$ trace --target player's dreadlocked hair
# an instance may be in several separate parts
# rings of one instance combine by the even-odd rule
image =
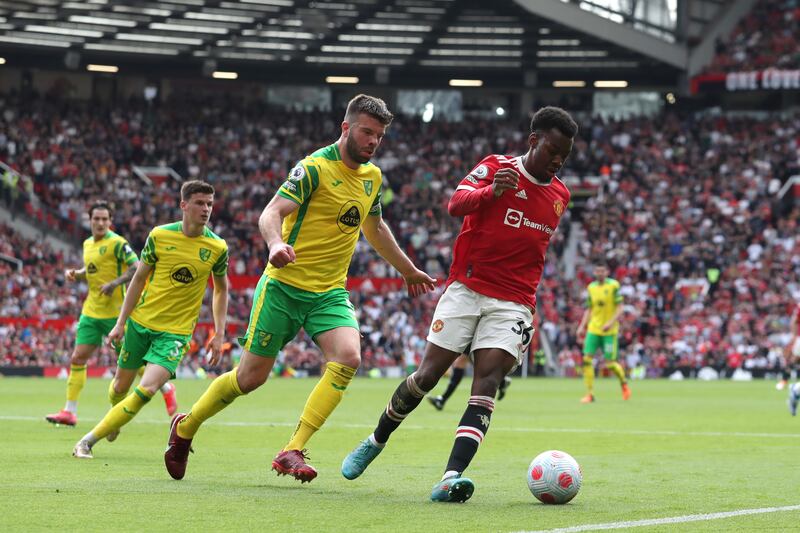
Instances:
[[[564,135],[570,138],[574,138],[578,131],[578,125],[564,109],[552,106],[543,107],[533,115],[531,122],[531,132],[539,132],[548,131],[554,128],[558,130]]]
[[[393,120],[393,114],[389,111],[385,102],[379,98],[363,94],[360,94],[351,99],[348,104],[345,116],[345,121],[352,124],[356,119],[358,114],[364,113],[371,116],[387,127]]]

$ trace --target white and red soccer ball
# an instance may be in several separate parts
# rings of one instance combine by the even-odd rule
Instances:
[[[554,450],[550,450],[541,453],[532,461],[527,471],[527,483],[532,494],[540,501],[547,504],[563,504],[568,502],[576,496],[581,486],[582,480],[582,473],[580,467],[573,457],[565,452]]]

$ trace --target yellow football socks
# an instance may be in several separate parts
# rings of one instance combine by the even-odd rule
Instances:
[[[131,394],[111,408],[105,416],[91,432],[96,439],[99,440],[107,436],[111,432],[119,429],[133,419],[133,418],[146,403],[150,401],[151,395],[145,390],[137,386]]]
[[[626,382],[625,374],[624,370],[620,364],[615,361],[607,362],[606,366],[617,376],[621,384],[625,384]]]
[[[127,392],[117,393],[114,388],[114,380],[112,379],[109,386],[108,393],[108,397],[111,405],[114,406],[116,405],[126,397],[128,393]]]
[[[238,384],[237,377],[237,370],[235,369],[216,378],[201,397],[192,407],[188,415],[178,424],[177,433],[181,438],[189,439],[193,438],[202,423],[219,412],[243,394]]]
[[[584,356],[583,361],[583,376],[584,382],[586,386],[588,394],[593,394],[593,386],[595,374],[592,357]]]
[[[283,450],[302,450],[311,437],[324,423],[342,399],[345,390],[355,374],[357,369],[333,362],[328,362],[326,370],[310,395],[306,403],[298,425],[290,441]]]
[[[66,398],[68,402],[77,402],[78,399],[87,379],[87,365],[76,365],[72,364],[70,369],[70,373],[67,382],[67,389]]]

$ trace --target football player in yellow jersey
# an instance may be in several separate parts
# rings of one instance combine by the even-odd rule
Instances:
[[[583,372],[588,394],[581,399],[582,404],[594,402],[593,386],[595,373],[593,363],[595,353],[601,346],[606,365],[618,378],[621,384],[623,400],[629,400],[631,393],[625,377],[625,372],[618,360],[618,342],[619,320],[623,312],[623,298],[619,291],[620,287],[619,282],[608,277],[609,269],[604,260],[599,259],[595,261],[594,272],[595,280],[587,286],[586,310],[577,329],[577,338],[584,341],[583,354]]]
[[[359,327],[345,287],[346,274],[361,230],[368,241],[404,278],[412,296],[433,290],[435,281],[416,267],[400,249],[380,213],[381,170],[370,162],[393,118],[382,100],[362,94],[349,101],[338,141],[306,157],[295,168],[260,216],[259,229],[269,248],[269,263],[256,289],[248,330],[240,341],[244,349],[239,366],[215,380],[187,415],[176,414],[171,427],[164,465],[175,480],[184,477],[191,441],[201,424],[239,397],[256,389],[266,381],[279,350],[294,337],[301,327],[315,340],[328,362],[322,377],[308,398],[294,434],[271,464],[278,473],[291,475],[302,482],[311,481],[318,472],[305,462],[305,445],[337,406],[360,363],[360,340]]]
[[[210,341],[212,366],[218,362],[224,337],[228,299],[228,248],[226,242],[206,227],[213,208],[214,188],[209,184],[194,179],[183,184],[181,194],[182,221],[153,228],[148,236],[139,265],[131,282],[116,323],[108,336],[109,343],[122,342],[117,371],[112,386],[115,393],[123,397],[88,434],[75,445],[73,455],[79,458],[92,458],[92,447],[102,438],[115,439],[123,425],[129,422],[162,386],[175,376],[176,369],[191,340],[209,277],[213,277],[214,285],[212,307],[216,335]],[[145,370],[140,382],[131,394],[127,395],[139,368],[144,365]]]
[[[116,322],[125,292],[125,286],[132,278],[139,264],[138,259],[126,239],[110,230],[112,210],[106,202],[95,202],[89,209],[90,224],[92,235],[83,242],[83,255],[84,267],[80,269],[69,269],[65,271],[65,279],[70,282],[85,281],[88,286],[88,292],[78,323],[75,346],[71,359],[70,373],[67,382],[67,399],[65,407],[59,412],[45,416],[46,420],[54,424],[73,426],[77,424],[77,403],[87,378],[87,361],[93,357],[102,343],[102,338],[110,332]],[[177,408],[174,386],[168,383],[162,391],[167,405],[168,414],[172,415]],[[110,394],[110,400],[114,403],[114,395]]]

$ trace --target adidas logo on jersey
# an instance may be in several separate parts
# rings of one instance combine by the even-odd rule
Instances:
[[[525,191],[526,190],[522,189],[515,195],[518,199],[519,198],[527,200],[527,196]]]

